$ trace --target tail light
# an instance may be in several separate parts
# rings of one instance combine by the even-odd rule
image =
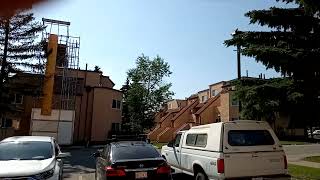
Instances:
[[[171,169],[169,165],[165,164],[166,165],[163,165],[159,167],[158,166],[157,173],[158,174],[170,174],[171,173]]]
[[[224,159],[218,159],[217,162],[217,172],[220,173],[224,173]]]
[[[117,169],[110,167],[112,166],[108,166],[105,168],[106,172],[106,176],[109,177],[121,177],[126,176],[126,174],[124,170],[125,169]]]
[[[288,169],[287,158],[285,154],[284,157],[284,169]]]

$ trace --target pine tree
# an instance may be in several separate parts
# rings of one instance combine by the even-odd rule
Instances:
[[[241,53],[246,56],[251,57],[265,65],[267,69],[272,68],[283,75],[292,77],[295,87],[303,94],[303,103],[299,109],[304,118],[300,120],[310,124],[318,122],[320,115],[318,112],[319,107],[320,79],[320,0],[277,0],[293,5],[288,8],[284,8],[272,7],[266,10],[253,10],[244,15],[250,18],[250,23],[269,27],[270,31],[237,31],[232,39],[224,41],[227,46],[241,46]]]
[[[43,52],[43,43],[39,39],[39,32],[43,31],[44,27],[41,23],[35,21],[34,14],[30,13],[21,12],[11,17],[0,17],[0,63],[1,67],[0,76],[0,113],[10,110],[10,98],[11,90],[12,85],[8,85],[10,75],[20,72],[35,71],[43,69],[43,64],[42,60],[44,56]]]

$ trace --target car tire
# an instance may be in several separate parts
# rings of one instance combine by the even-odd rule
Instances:
[[[205,173],[201,172],[197,172],[197,174],[195,176],[195,180],[208,180],[207,175],[206,177]]]

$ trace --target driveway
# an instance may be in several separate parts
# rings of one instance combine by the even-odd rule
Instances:
[[[96,152],[98,148],[86,148],[80,147],[76,148],[62,148],[62,151],[71,155],[67,158],[64,161],[64,179],[69,180],[92,180],[94,179],[95,167],[95,160],[92,156],[91,158],[92,153]]]

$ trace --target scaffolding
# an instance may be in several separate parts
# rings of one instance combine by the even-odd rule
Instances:
[[[42,40],[47,43],[49,38],[50,34],[54,34],[58,36],[58,50],[56,62],[58,79],[55,81],[59,83],[56,85],[60,90],[60,100],[58,104],[59,109],[64,110],[76,110],[76,100],[78,81],[79,58],[80,42],[80,37],[74,37],[69,35],[69,27],[71,23],[69,22],[55,20],[43,18],[43,24],[46,28],[44,30],[42,34]],[[59,80],[61,83],[60,85]]]

